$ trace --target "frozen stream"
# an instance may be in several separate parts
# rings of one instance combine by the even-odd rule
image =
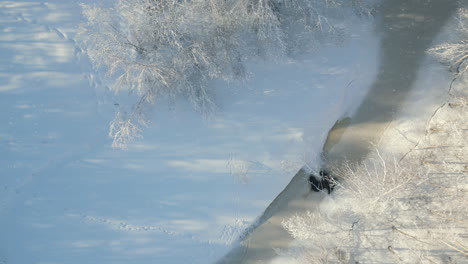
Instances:
[[[323,148],[323,154],[325,166],[337,166],[346,160],[355,163],[361,162],[379,143],[385,130],[394,119],[406,97],[414,85],[419,70],[426,51],[447,21],[451,17],[457,6],[456,1],[451,0],[419,1],[395,0],[386,0],[379,8],[378,20],[375,30],[377,34],[381,36],[381,51],[380,68],[367,96],[356,112],[350,116],[339,121],[331,130]],[[285,263],[277,257],[277,250],[287,249],[294,239],[281,227],[281,222],[299,212],[316,207],[324,195],[320,193],[310,193],[310,188],[306,181],[308,175],[301,169],[288,185],[268,207],[255,228],[241,241],[241,245],[235,248],[217,263],[277,263]]]

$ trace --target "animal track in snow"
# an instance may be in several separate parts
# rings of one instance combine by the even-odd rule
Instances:
[[[113,220],[100,217],[86,215],[82,215],[82,218],[86,220],[86,221],[98,223],[103,224],[114,229],[127,231],[146,232],[152,231],[156,231],[167,234],[173,236],[179,236],[182,235],[176,232],[167,230],[157,226],[143,225],[145,226],[130,224],[124,221]]]

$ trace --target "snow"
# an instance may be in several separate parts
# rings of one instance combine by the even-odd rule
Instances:
[[[113,150],[108,136],[108,125],[116,111],[126,104],[129,94],[115,95],[105,90],[105,85],[91,68],[81,49],[75,42],[76,29],[81,20],[80,9],[76,1],[17,1],[0,2],[0,118],[2,125],[0,130],[0,264],[19,263],[214,263],[235,245],[245,229],[252,225],[303,165],[313,168],[317,167],[322,146],[329,130],[337,120],[354,112],[362,101],[377,74],[379,39],[373,31],[371,20],[350,20],[348,26],[351,33],[342,43],[327,42],[315,52],[280,63],[253,62],[247,66],[251,77],[243,83],[214,82],[219,110],[213,115],[205,119],[182,103],[175,106],[163,102],[151,113],[152,123],[144,129],[143,136],[125,150]],[[430,74],[419,81],[421,88],[432,79],[443,80]],[[415,100],[427,97],[416,94]]]
[[[242,258],[242,263],[370,263],[466,263],[466,221],[462,220],[467,214],[465,205],[467,190],[466,164],[467,142],[463,127],[466,122],[466,77],[460,75],[452,83],[453,76],[448,76],[446,67],[423,55],[420,69],[406,81],[413,84],[405,96],[407,100],[393,103],[402,105],[392,119],[384,123],[370,124],[377,129],[370,133],[365,129],[360,133],[349,133],[369,124],[356,122],[363,113],[358,111],[351,119],[332,151],[349,154],[351,158],[362,155],[355,149],[347,148],[346,143],[374,141],[373,149],[362,162],[356,163],[350,159],[340,166],[330,168],[341,177],[340,185],[331,196],[327,196],[317,205],[306,205],[300,210],[291,214],[285,212],[304,199],[298,194],[293,201],[277,210],[269,223],[264,224],[261,228],[274,230],[273,221],[279,221],[273,217],[282,214],[283,220],[281,224],[289,233],[275,238],[275,242],[293,240],[286,249],[276,250],[279,256],[272,261],[265,261],[264,253],[259,252],[260,259],[244,253],[246,257],[220,263],[238,263]],[[436,43],[444,42],[454,25],[456,19],[452,17],[436,39]],[[259,236],[254,232],[241,244],[247,248],[244,252],[255,252],[259,242],[252,246],[249,242]],[[379,99],[375,94],[364,101],[363,105],[369,107],[368,101]],[[381,125],[387,126],[381,137],[378,132]],[[404,77],[406,73],[403,64],[399,69]],[[295,185],[293,189],[303,195],[302,190]],[[394,87],[398,89],[404,88],[403,83]],[[392,96],[386,96],[387,102],[391,102]],[[403,54],[413,52],[409,47]],[[387,113],[379,111],[379,117]],[[388,80],[392,84],[399,80]],[[410,55],[399,61],[405,61]],[[283,192],[289,191],[289,185]],[[392,42],[385,44],[392,46]]]
[[[82,21],[75,1],[40,2],[5,1],[0,4],[1,20],[1,113],[3,124],[0,133],[2,140],[0,220],[1,225],[0,260],[6,263],[81,263],[86,262],[121,263],[210,263],[222,256],[286,185],[297,170],[306,162],[313,165],[328,130],[341,115],[358,103],[372,79],[374,68],[378,42],[366,24],[354,26],[353,35],[343,43],[331,45],[300,59],[274,64],[259,62],[249,65],[250,79],[243,83],[215,83],[219,110],[206,120],[181,103],[175,109],[166,104],[159,105],[152,115],[154,122],[144,130],[143,137],[124,150],[113,150],[107,137],[108,124],[117,108],[125,104],[127,95],[115,95],[107,91],[90,67],[74,39],[76,27]]]

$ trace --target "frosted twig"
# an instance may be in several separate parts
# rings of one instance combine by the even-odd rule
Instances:
[[[463,254],[468,256],[468,251],[464,251],[463,249],[458,248],[451,244],[445,241],[441,240],[438,240],[442,243],[455,250]]]

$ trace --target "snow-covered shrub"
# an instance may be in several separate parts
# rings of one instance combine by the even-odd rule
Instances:
[[[428,52],[434,56],[442,62],[448,64],[450,68],[457,76],[462,74],[468,70],[468,9],[464,8],[461,8],[458,13],[457,25],[456,32],[456,37],[453,42],[447,43],[442,44],[428,50]]]
[[[112,87],[113,91],[130,90],[136,93],[139,98],[130,114],[119,113],[111,126],[110,135],[114,140],[114,147],[121,147],[132,138],[145,118],[146,108],[152,104],[161,96],[173,98],[182,97],[190,101],[199,111],[210,111],[214,105],[207,87],[207,80],[217,78],[229,80],[244,78],[245,74],[243,62],[245,54],[240,51],[243,15],[241,11],[232,7],[227,7],[228,1],[178,1],[122,0],[117,2],[112,9],[83,5],[84,14],[88,21],[82,28],[81,35],[88,54],[95,66],[104,68],[107,73],[115,79]],[[226,15],[226,9],[234,14]]]
[[[79,37],[93,65],[106,73],[113,84],[111,88],[115,92],[129,90],[137,95],[137,100],[129,113],[118,113],[111,126],[110,135],[114,140],[113,147],[122,147],[138,133],[142,124],[146,122],[148,110],[159,98],[166,97],[172,100],[181,99],[189,101],[197,111],[205,114],[214,111],[215,105],[209,83],[213,80],[238,81],[247,78],[246,61],[259,59],[278,61],[291,51],[304,50],[317,37],[316,33],[328,34],[336,31],[344,17],[336,14],[354,8],[360,12],[368,7],[360,0],[166,0],[119,0],[110,8],[99,7],[92,5],[82,5],[86,23],[81,26]]]
[[[446,164],[442,172],[423,166],[416,160],[408,160],[403,163],[390,157],[384,157],[378,153],[372,158],[358,166],[345,166],[336,171],[340,185],[330,197],[326,198],[317,211],[304,213],[285,220],[283,226],[302,246],[301,254],[292,253],[299,263],[462,263],[457,261],[468,259],[468,244],[465,236],[468,231],[468,223],[465,218],[468,213],[465,202],[468,198],[468,179],[466,173],[455,171],[451,164]]]

